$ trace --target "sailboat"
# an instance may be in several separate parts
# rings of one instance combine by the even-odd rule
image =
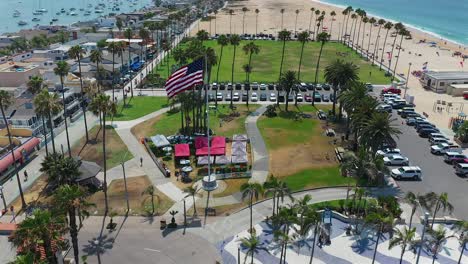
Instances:
[[[22,14],[17,10],[15,10],[13,14],[13,17],[18,17]]]

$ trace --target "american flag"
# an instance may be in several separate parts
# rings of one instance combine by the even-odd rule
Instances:
[[[203,59],[199,59],[187,65],[182,67],[173,73],[168,79],[164,87],[167,93],[168,97],[172,98],[174,96],[188,89],[189,89],[198,84],[203,84]]]

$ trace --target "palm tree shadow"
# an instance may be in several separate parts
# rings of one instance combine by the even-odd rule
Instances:
[[[374,246],[375,242],[374,238],[369,236],[368,232],[364,232],[363,231],[364,235],[356,235],[351,238],[355,240],[355,241],[351,246],[352,250],[358,254],[362,254],[366,252],[366,251],[370,251],[374,250]]]
[[[91,256],[95,255],[99,258],[98,259],[100,263],[100,256],[105,253],[109,250],[113,248],[113,245],[115,241],[116,240],[112,237],[108,237],[107,235],[103,235],[103,236],[92,238],[94,239],[88,240],[88,243],[83,246],[83,251],[88,255],[86,256]]]
[[[172,232],[183,229],[183,234],[185,234],[186,229],[189,228],[198,228],[202,227],[202,222],[200,218],[191,218],[187,220],[187,224],[185,227],[183,224],[178,226],[177,228],[165,228],[162,232],[162,236],[165,237],[172,233]]]
[[[121,224],[114,237],[114,240],[116,240],[120,233],[120,232],[122,229],[128,217],[128,214],[126,214]]]

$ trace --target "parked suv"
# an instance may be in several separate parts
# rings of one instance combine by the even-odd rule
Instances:
[[[399,180],[403,179],[407,179],[422,180],[422,172],[420,167],[416,166],[406,166],[391,170],[391,176]]]
[[[388,148],[380,150],[379,150],[375,153],[378,155],[385,157],[389,157],[395,155],[400,155],[400,149],[392,148]]]
[[[468,158],[465,155],[458,152],[446,152],[444,156],[444,160],[445,162],[451,164],[453,160],[463,158]]]
[[[468,175],[468,164],[464,163],[458,163],[455,167],[455,172],[456,174],[464,177]]]
[[[438,155],[447,153],[448,152],[454,152],[461,153],[462,151],[462,149],[460,147],[446,143],[439,143],[439,144],[431,146],[431,153]]]

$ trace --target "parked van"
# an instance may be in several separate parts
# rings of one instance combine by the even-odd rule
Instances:
[[[429,140],[430,144],[433,145],[437,145],[441,143],[446,143],[450,145],[454,144],[447,139],[442,137],[438,137],[440,138],[434,138]]]
[[[446,152],[444,156],[444,160],[445,162],[450,164],[451,162],[452,164],[452,160],[455,159],[462,158],[466,158],[466,156],[465,155],[458,152]]]
[[[466,163],[459,163],[455,165],[455,173],[460,176],[464,176],[464,177],[468,175],[468,164]]]

